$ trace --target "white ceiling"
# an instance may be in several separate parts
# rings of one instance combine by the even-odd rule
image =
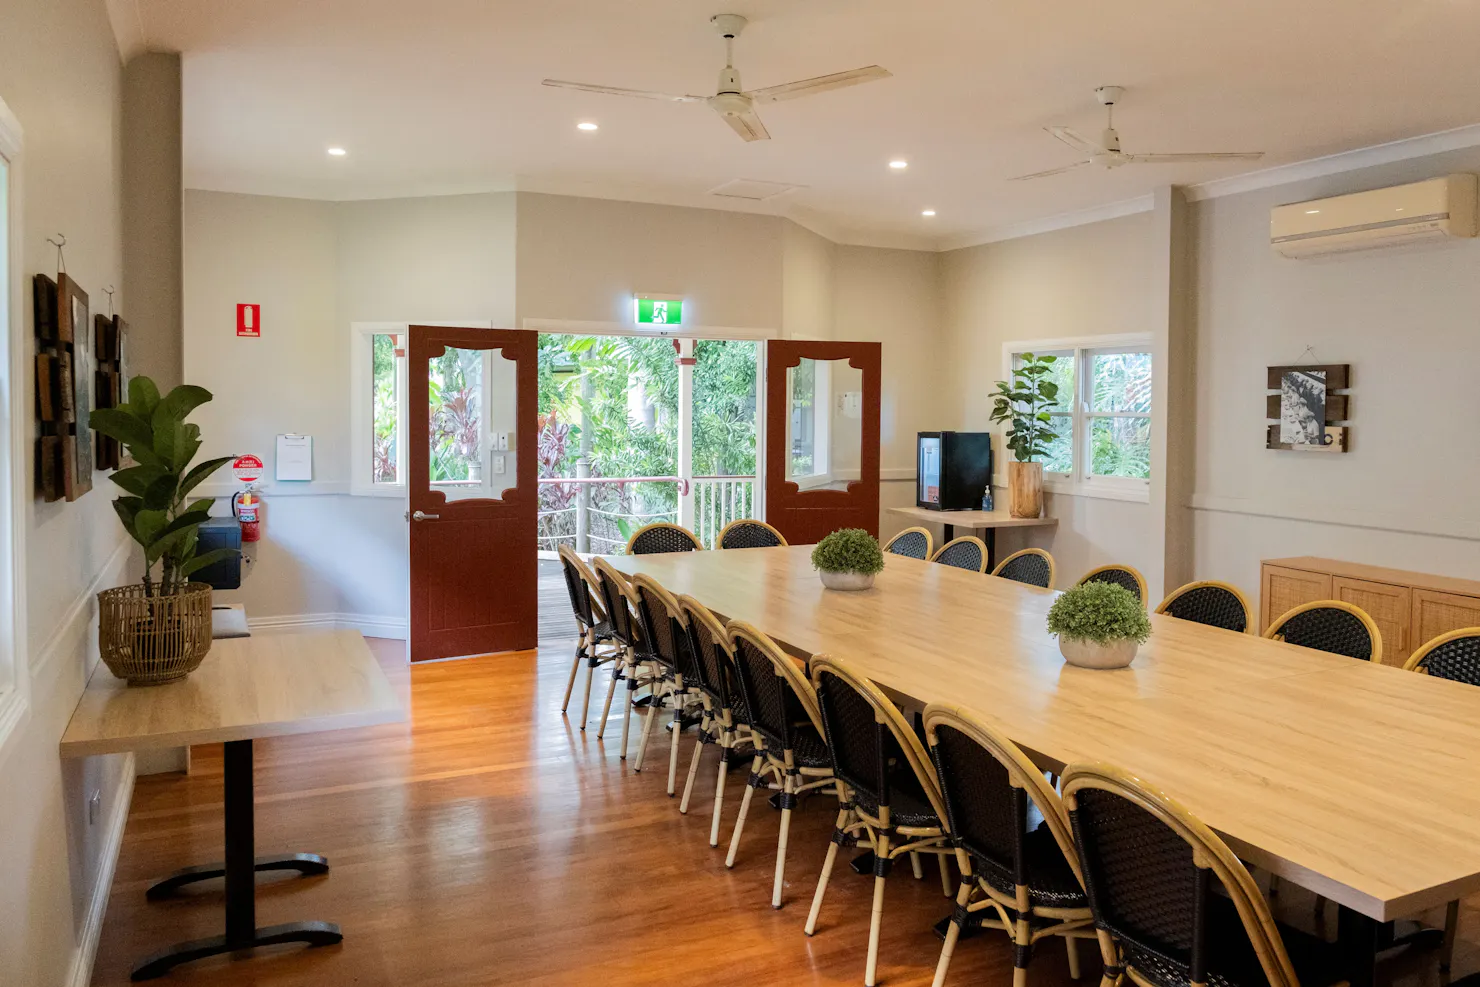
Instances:
[[[517,188],[713,206],[726,204],[703,193],[734,178],[806,185],[764,208],[793,214],[845,239],[926,246],[996,227],[1131,199],[1166,183],[1189,184],[1480,122],[1480,0],[1146,0],[1117,4],[1094,0],[915,0],[208,0],[134,0],[145,45],[184,51],[185,175],[189,187],[335,199],[364,198]],[[705,106],[670,104],[545,88],[544,76],[673,92],[712,93],[724,54],[707,18],[724,8],[753,21],[737,44],[737,64],[749,89],[878,62],[895,73],[891,79],[761,108],[773,141],[743,143]],[[1266,150],[1262,162],[1138,167],[1076,173],[1023,184],[1005,178],[1073,161],[1074,153],[1039,129],[1056,122],[1096,134],[1102,118],[1091,91],[1103,83],[1128,87],[1115,118],[1127,151]],[[600,122],[594,136],[576,132],[582,118]],[[895,156],[911,161],[903,174],[885,166]],[[332,144],[350,150],[342,160],[325,155]]]

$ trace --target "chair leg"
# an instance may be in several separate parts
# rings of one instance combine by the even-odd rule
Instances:
[[[591,691],[597,663],[593,651],[587,657],[587,674],[585,684],[580,730],[585,731],[589,715],[589,707]]]
[[[1063,936],[1066,945],[1068,969],[1071,979],[1078,980],[1081,975],[1081,971],[1076,937],[1072,935]]]
[[[630,728],[636,691],[638,687],[637,676],[637,667],[629,650],[623,660],[624,673],[626,677],[626,700],[623,710],[623,721],[620,759],[625,761],[627,757]]]
[[[609,717],[610,709],[613,701],[620,665],[618,661],[612,661],[612,676],[604,703],[597,735],[598,740],[603,739]]]
[[[917,880],[923,880],[923,867],[918,852],[911,851],[909,855],[913,877]]]
[[[720,744],[720,753],[709,841],[709,845],[713,848],[718,846],[719,834],[727,775],[729,753],[733,742],[733,735],[728,735],[725,742]]]
[[[1026,987],[1027,979],[1027,969],[1031,956],[1032,943],[1031,936],[1031,926],[1026,915],[1019,913],[1014,929],[1014,942],[1015,940],[1013,987]]]
[[[791,815],[794,798],[793,791],[795,782],[791,774],[784,775],[781,802],[781,815],[773,889],[772,909],[780,909],[782,904],[781,897]]]
[[[705,742],[702,737],[696,739],[679,810],[681,814],[687,814],[690,799]]]
[[[682,721],[684,702],[684,694],[680,691],[674,691],[674,714],[672,722],[672,731],[670,739],[670,750],[667,789],[667,794],[671,799],[676,793],[676,779],[680,738],[682,731]]]
[[[960,916],[968,904],[971,892],[971,886],[968,879],[963,877],[956,895],[956,909],[948,926],[945,940],[937,966],[932,987],[943,987],[951,959],[962,929]]]
[[[726,860],[726,868],[733,868],[735,861],[741,836],[750,805],[755,789],[754,782],[761,769],[764,757],[758,753],[753,760],[750,780],[748,780],[735,826],[731,838]]]
[[[1097,938],[1102,956],[1103,972],[1100,987],[1116,987],[1121,978],[1122,972],[1119,955],[1113,939],[1109,933],[1103,930],[1097,930]]]
[[[585,629],[581,628],[579,637],[561,709],[563,714],[567,711],[578,672],[585,656]]]
[[[875,879],[871,911],[870,930],[865,977],[865,987],[875,987],[876,983],[877,957],[881,930],[884,899],[884,890],[890,863],[888,834],[880,832],[876,837],[875,856]]]
[[[829,844],[824,863],[814,895],[813,901],[804,930],[809,937],[814,934],[824,896],[835,862],[839,846],[838,838],[834,838]],[[841,834],[847,821],[848,811],[845,807],[839,811],[835,824],[835,834]]]
[[[635,773],[641,773],[654,722],[656,718],[658,699],[655,691],[651,702],[645,712],[644,721],[636,759],[633,769]]]
[[[948,868],[948,857],[944,854],[936,854],[939,868],[943,893],[944,897],[951,898],[950,880]]]
[[[1450,969],[1457,935],[1457,926],[1459,910],[1459,901],[1450,901],[1447,906],[1443,943],[1441,949],[1439,965],[1440,970],[1447,973]]]

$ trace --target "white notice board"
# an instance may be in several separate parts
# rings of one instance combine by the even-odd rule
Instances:
[[[275,478],[280,481],[309,481],[313,479],[312,470],[312,437],[308,435],[285,434],[276,436],[276,467]]]

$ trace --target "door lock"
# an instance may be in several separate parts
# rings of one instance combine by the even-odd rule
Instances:
[[[423,511],[418,510],[410,514],[410,520],[421,521],[439,519],[440,515],[424,513]]]

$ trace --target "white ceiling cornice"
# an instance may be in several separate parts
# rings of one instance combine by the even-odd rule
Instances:
[[[148,45],[142,10],[137,0],[106,0],[106,9],[119,53],[121,63],[126,64],[131,58],[147,49]]]
[[[1154,206],[1154,195],[1146,195],[1098,206],[991,228],[981,232],[942,239],[935,248],[943,252],[1025,237],[1109,220],[1152,210]]]

